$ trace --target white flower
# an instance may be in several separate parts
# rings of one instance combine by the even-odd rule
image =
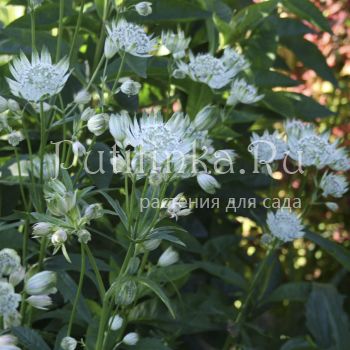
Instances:
[[[85,229],[80,229],[82,230],[78,230],[76,234],[78,238],[78,241],[81,243],[87,244],[91,239],[91,235],[89,231]]]
[[[57,278],[56,273],[52,271],[43,271],[34,275],[28,279],[25,283],[25,290],[27,294],[34,295],[44,295],[53,294],[57,292],[56,286]]]
[[[177,62],[178,68],[192,79],[192,80],[204,83],[213,89],[219,89],[229,84],[239,72],[249,67],[249,64],[242,55],[238,54],[233,49],[228,48],[224,50],[224,54],[220,59],[216,58],[210,54],[199,54],[195,57],[190,51],[190,62],[187,64],[181,61]]]
[[[91,99],[91,96],[89,92],[85,90],[82,90],[78,92],[78,93],[74,98],[74,102],[77,104],[81,104],[83,105],[89,103]]]
[[[11,111],[15,113],[20,111],[20,107],[17,101],[13,99],[9,99],[7,103],[8,103],[8,107],[10,110]]]
[[[127,345],[134,346],[132,345],[136,345],[139,340],[139,336],[138,333],[133,332],[129,332],[131,333],[126,334],[123,339],[122,342]]]
[[[337,203],[331,202],[326,202],[325,204],[327,208],[334,212],[337,212],[339,209],[339,207]]]
[[[12,327],[16,327],[20,326],[22,322],[22,318],[20,313],[16,310],[14,310],[14,311],[6,315],[5,314],[3,320],[4,328],[6,329]],[[15,350],[13,349],[9,348],[11,349],[9,350]],[[17,293],[16,295],[18,295]]]
[[[287,119],[287,120],[284,124],[284,128],[286,133],[288,137],[294,136],[295,137],[300,137],[305,129],[309,130],[309,132],[315,131],[315,126],[310,123],[305,122],[300,120],[292,119]]]
[[[201,173],[197,175],[197,181],[200,187],[206,192],[212,194],[214,194],[216,190],[217,189],[221,187],[217,180],[212,176],[206,173]]]
[[[218,108],[214,106],[208,105],[203,108],[198,112],[193,121],[193,124],[196,129],[201,131],[204,130],[208,130],[210,129],[217,124],[219,117],[220,117]]]
[[[99,136],[103,134],[106,130],[108,127],[109,118],[108,114],[102,113],[103,114],[98,114],[93,116],[88,119],[87,126],[89,131],[93,133],[95,136]]]
[[[19,256],[15,250],[9,248],[5,248],[0,251],[0,278],[3,276],[12,274],[14,272],[20,268],[21,264],[21,260]]]
[[[50,223],[46,222],[39,222],[33,225],[33,237],[36,238],[49,235],[52,231],[54,229],[54,225]]]
[[[157,264],[162,267],[170,266],[171,265],[175,263],[179,260],[179,256],[178,252],[174,250],[170,245],[161,255],[158,260],[158,262]]]
[[[329,165],[333,170],[338,171],[346,171],[350,170],[350,159],[347,150],[343,147],[336,149],[333,153],[332,158]]]
[[[300,238],[304,236],[303,228],[304,228],[299,217],[293,212],[287,211],[289,210],[280,209],[275,212],[268,212],[267,217],[267,224],[269,228],[272,235],[285,242],[291,241]]]
[[[259,95],[256,87],[252,85],[250,85],[243,79],[235,79],[231,85],[231,87],[230,94],[227,100],[227,105],[229,105],[233,106],[237,104],[239,102],[246,104],[252,104],[261,100],[264,96],[265,95]]]
[[[143,16],[147,16],[151,14],[152,12],[152,3],[150,2],[141,2],[135,5],[135,9],[139,15]]]
[[[24,140],[24,138],[21,132],[14,130],[8,135],[8,141],[11,146],[16,147],[20,142]]]
[[[21,53],[19,58],[15,58],[10,66],[10,70],[15,80],[7,78],[11,91],[16,97],[21,97],[28,101],[32,101],[36,102],[44,98],[53,96],[59,93],[63,88],[69,76],[68,70],[69,66],[69,61],[65,58],[60,61],[56,64],[52,64],[51,56],[45,47],[41,52],[41,56],[35,51],[32,55],[31,63],[23,53]]]
[[[191,214],[191,209],[187,208],[187,202],[183,195],[183,193],[179,193],[177,196],[170,200],[165,202],[166,203],[162,203],[162,208],[166,208],[167,214],[171,217],[169,218],[174,218],[177,220],[179,216],[186,216]]]
[[[127,146],[123,144],[124,140],[127,138],[132,122],[128,112],[124,111],[121,111],[120,114],[112,114],[109,121],[109,130],[117,144],[121,147],[125,146]]]
[[[328,173],[326,172],[322,177],[321,181],[320,182],[320,186],[323,191],[323,195],[324,197],[331,196],[338,198],[342,197],[348,190],[348,183],[345,177],[346,176],[336,174]]]
[[[20,301],[21,301],[21,297],[20,295],[15,293],[13,285],[7,282],[1,281],[0,282],[0,315],[3,316],[10,316],[10,315],[15,313]]]
[[[6,99],[4,97],[0,96],[0,113],[1,113],[5,112],[8,108],[8,103]]]
[[[75,350],[78,344],[77,340],[71,337],[64,337],[62,340],[60,345],[63,350]]]
[[[252,133],[251,142],[248,149],[252,154],[259,162],[264,164],[274,162],[272,161],[283,159],[287,151],[287,146],[285,142],[280,138],[278,132],[276,131],[271,135],[266,129],[261,137],[257,133]]]
[[[67,232],[63,229],[57,229],[59,230],[55,231],[51,237],[51,241],[53,245],[61,245],[66,242],[66,241],[68,237]]]
[[[162,44],[166,47],[176,60],[184,58],[186,54],[186,50],[188,49],[189,44],[191,40],[190,38],[185,38],[185,34],[182,30],[178,29],[177,33],[171,32],[173,31],[162,32],[161,36],[161,40]]]
[[[110,317],[109,321],[109,325],[111,329],[111,330],[115,331],[121,328],[123,324],[123,318],[118,315],[114,315],[116,316]]]
[[[26,272],[24,267],[22,266],[19,267],[19,268],[11,273],[9,277],[9,283],[13,285],[15,287],[20,283],[22,282],[25,276]]]
[[[91,205],[87,206],[84,212],[84,217],[85,217],[90,220],[101,218],[103,215],[103,208],[101,204],[99,203],[95,203],[93,204],[89,204]]]
[[[131,96],[138,95],[139,92],[141,88],[141,84],[137,82],[130,79],[128,79],[122,83],[120,87],[120,90],[129,97]]]
[[[72,149],[75,156],[80,157],[81,157],[86,154],[86,149],[84,145],[80,142],[78,141],[74,141],[72,145]]]
[[[43,164],[43,178],[46,180],[57,177],[59,172],[59,159],[57,155],[55,154],[46,154],[44,155]],[[33,174],[36,178],[40,178],[40,171],[41,163],[39,157],[35,157],[33,161]],[[29,164],[27,169],[31,170],[31,166]]]
[[[330,144],[329,139],[329,133],[324,133],[320,135],[316,133],[316,131],[310,128],[305,128],[298,131],[298,134],[290,134],[287,141],[289,150],[290,157],[296,161],[300,161],[301,165],[308,166],[316,166],[319,170],[332,162],[334,153],[336,149],[337,143]]]
[[[3,350],[19,350],[21,349],[16,346],[17,342],[17,338],[15,336],[7,334],[8,335],[1,335],[0,338],[0,348]]]
[[[81,116],[81,120],[86,121],[88,121],[91,117],[95,115],[95,111],[90,107],[86,108],[82,113]]]
[[[35,295],[28,297],[26,300],[29,304],[35,308],[43,310],[47,310],[50,305],[51,307],[52,303],[52,299],[47,295]]]
[[[150,36],[147,35],[142,27],[136,24],[127,22],[125,19],[121,19],[117,22],[113,21],[110,26],[107,26],[108,37],[107,37],[105,46],[107,45],[110,53],[113,52],[112,48],[113,44],[116,52],[120,51],[125,51],[134,56],[147,57],[151,56],[150,52],[154,50],[156,45],[156,39],[154,39]]]

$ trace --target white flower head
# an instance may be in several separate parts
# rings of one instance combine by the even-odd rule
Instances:
[[[284,124],[284,128],[286,133],[288,137],[294,136],[295,137],[300,137],[305,129],[309,130],[309,132],[315,131],[315,126],[310,123],[295,119],[287,119],[285,123]]]
[[[333,155],[329,165],[333,170],[338,171],[346,171],[350,170],[350,159],[347,150],[343,147],[336,149],[333,153]]]
[[[36,238],[37,238],[49,235],[53,230],[55,226],[53,224],[46,222],[39,222],[33,225],[33,237]]]
[[[86,229],[80,229],[82,230],[78,230],[76,234],[78,238],[78,241],[81,243],[87,244],[91,239],[91,235],[89,231]]]
[[[75,350],[78,344],[77,340],[71,337],[64,337],[62,340],[60,345],[63,350]]]
[[[323,191],[322,195],[324,196],[322,197],[332,196],[337,198],[341,198],[348,190],[348,183],[345,176],[336,174],[328,173],[326,172],[323,176],[320,182],[320,186]]]
[[[25,290],[27,294],[32,295],[44,295],[53,294],[57,292],[56,285],[57,281],[57,277],[55,272],[51,271],[43,271],[34,275],[28,279],[25,283]]]
[[[111,330],[115,331],[121,328],[123,324],[123,318],[118,315],[116,315],[111,317],[110,317],[109,321],[109,325],[111,329]]]
[[[149,54],[155,49],[157,40],[146,34],[143,28],[139,25],[132,23],[128,22],[124,19],[120,19],[119,21],[113,21],[110,26],[107,26],[107,30],[108,36],[106,40],[105,49],[107,45],[110,55],[114,52],[123,51],[135,56],[146,57],[152,56]]]
[[[136,345],[139,340],[139,336],[138,333],[133,332],[129,332],[131,333],[126,334],[123,339],[122,342],[127,345],[134,346],[132,345]]]
[[[329,139],[329,133],[324,133],[320,135],[316,133],[316,131],[310,128],[306,128],[299,130],[298,135],[294,134],[290,134],[287,141],[289,150],[289,154],[291,158],[305,166],[315,166],[320,169],[331,163],[334,157],[334,153],[336,150],[337,143],[330,144]]]
[[[99,203],[95,203],[87,206],[84,212],[84,217],[85,217],[90,220],[92,220],[100,218],[103,216],[103,208],[101,204]]]
[[[66,231],[65,230],[60,228],[61,229],[59,229],[53,233],[51,237],[51,241],[54,246],[56,246],[64,244],[67,240],[68,236]]]
[[[87,124],[88,130],[94,134],[95,136],[99,136],[101,135],[107,130],[108,126],[109,119],[109,115],[105,113],[101,113],[93,116],[89,118]]]
[[[35,308],[43,310],[47,310],[48,308],[48,307],[52,305],[52,299],[47,295],[33,295],[29,297],[26,300],[29,304]]]
[[[74,96],[74,101],[76,104],[80,104],[84,105],[90,102],[91,98],[91,96],[89,92],[84,89],[80,91],[79,91],[75,97]]]
[[[178,195],[170,200],[164,202],[162,205],[163,208],[166,208],[166,211],[170,218],[174,218],[177,220],[179,216],[186,216],[191,214],[191,209],[187,207],[187,202],[183,195],[183,193],[179,193]]]
[[[178,252],[174,250],[170,245],[161,255],[158,260],[158,262],[157,264],[162,267],[164,267],[169,266],[174,264],[179,260],[179,256]]]
[[[224,54],[220,59],[215,57],[208,53],[204,54],[199,54],[195,56],[190,52],[190,62],[187,64],[181,61],[177,62],[178,68],[193,80],[207,84],[211,89],[219,89],[229,84],[236,75],[241,71],[249,67],[249,63],[245,59],[245,58],[231,49],[225,49]]]
[[[10,68],[14,80],[7,78],[11,91],[15,96],[23,98],[28,101],[32,101],[36,102],[45,98],[53,96],[59,93],[63,88],[69,76],[68,70],[69,66],[68,58],[64,58],[56,64],[53,65],[49,51],[44,48],[41,52],[41,56],[37,52],[33,52],[31,62],[27,58],[22,52],[18,58],[15,58]]]
[[[0,278],[3,276],[7,276],[18,270],[21,265],[21,260],[19,256],[15,250],[9,248],[5,248],[0,251]]]
[[[231,87],[230,94],[227,100],[227,105],[229,105],[233,106],[237,104],[239,102],[246,104],[252,104],[257,102],[263,99],[264,95],[259,95],[256,87],[247,83],[244,79],[235,79],[231,85]]]
[[[13,130],[8,136],[8,142],[11,146],[15,147],[18,146],[19,143],[25,139],[20,131]]]
[[[120,89],[121,91],[129,97],[131,96],[138,95],[141,88],[141,84],[138,82],[134,81],[131,79],[127,79],[121,84]]]
[[[144,1],[139,3],[138,2],[135,6],[135,9],[140,16],[147,16],[151,14],[152,12],[152,4],[153,3]]]
[[[200,187],[206,192],[212,194],[214,194],[216,190],[217,189],[221,187],[218,181],[212,176],[206,173],[201,173],[197,175],[197,181]]]
[[[72,145],[72,149],[75,156],[80,157],[84,156],[86,153],[86,149],[84,145],[80,142],[78,141],[74,141]]]
[[[271,212],[268,212],[267,217],[267,224],[272,235],[277,238],[284,242],[292,241],[296,239],[300,238],[304,236],[303,228],[304,228],[299,217],[298,217],[296,213],[283,209],[278,209],[275,213]]]
[[[162,32],[161,39],[162,44],[166,47],[173,56],[175,60],[181,59],[185,57],[186,53],[187,48],[188,49],[191,38],[186,38],[184,33],[182,30],[178,29],[177,33],[171,32],[173,31]]]
[[[21,298],[20,294],[15,293],[13,285],[9,283],[4,281],[0,281],[0,315],[6,317],[11,315],[12,314],[16,313],[16,310],[19,305]]]
[[[270,163],[274,161],[283,159],[287,151],[287,146],[283,139],[282,140],[276,130],[272,135],[266,129],[261,137],[257,133],[252,133],[251,142],[248,149],[252,154],[259,162],[263,164]]]

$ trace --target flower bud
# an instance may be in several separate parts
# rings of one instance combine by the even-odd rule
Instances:
[[[28,279],[25,283],[25,290],[27,294],[32,295],[44,295],[53,294],[57,292],[56,286],[57,278],[56,273],[52,271],[43,271],[34,275]]]
[[[86,208],[84,212],[84,216],[90,220],[97,219],[103,216],[103,208],[101,204],[99,203],[96,203],[92,204],[87,207]]]
[[[52,244],[55,245],[60,245],[66,242],[68,236],[67,235],[66,231],[63,229],[59,229],[52,235],[51,240]]]
[[[77,346],[78,343],[77,343],[76,339],[75,339],[71,337],[64,337],[62,340],[60,345],[63,350],[75,350]]]
[[[109,325],[111,329],[111,330],[115,331],[120,329],[122,327],[123,323],[123,317],[122,319],[119,315],[115,315],[109,319]]]
[[[261,240],[261,244],[264,246],[268,246],[272,243],[273,239],[273,237],[269,234],[266,233],[262,235]]]
[[[193,122],[194,125],[197,130],[207,130],[212,128],[218,121],[219,111],[217,107],[208,105],[198,112]]]
[[[214,194],[216,189],[221,187],[217,180],[212,176],[206,173],[201,173],[197,175],[197,181],[199,185],[202,189],[208,193],[213,194]]]
[[[178,252],[173,249],[172,247],[168,247],[162,254],[159,258],[158,261],[158,265],[162,267],[170,266],[171,265],[175,263],[179,260],[179,256]]]
[[[78,241],[81,243],[87,244],[91,239],[91,235],[89,231],[85,229],[82,229],[77,231]]]
[[[0,251],[0,280],[2,276],[9,275],[16,271],[21,265],[21,260],[19,256],[15,250],[9,248],[5,248]]]
[[[86,149],[84,145],[78,141],[75,141],[72,146],[72,149],[75,156],[80,157],[81,157],[86,154]]]
[[[1,335],[0,338],[0,348],[6,350],[20,350],[19,348],[14,345],[16,345],[18,341],[16,337],[12,335],[8,334],[6,335]]]
[[[339,209],[339,207],[337,203],[333,202],[327,202],[324,204],[328,207],[327,208],[334,212],[337,212]]]
[[[35,10],[36,9],[42,5],[43,0],[29,0],[29,7],[31,10]]]
[[[111,159],[111,164],[113,168],[113,172],[114,174],[121,173],[125,173],[127,170],[127,164],[125,160],[122,156],[119,155],[112,158]]]
[[[24,138],[21,132],[13,130],[8,136],[8,142],[11,146],[16,147],[20,142],[24,140]]]
[[[135,5],[135,9],[139,15],[143,16],[147,16],[151,14],[152,12],[152,3],[150,2],[141,2]]]
[[[121,282],[120,288],[117,289],[117,293],[115,297],[115,301],[117,305],[122,305],[124,306],[129,305],[135,300],[137,293],[137,286],[136,282],[132,280],[129,280],[122,283]]]
[[[91,96],[88,91],[84,90],[80,90],[74,98],[74,102],[77,104],[79,104],[83,105],[89,103],[91,99]]]
[[[39,222],[33,225],[33,231],[32,233],[35,238],[49,235],[52,231],[54,227],[54,225],[50,223],[44,222]]]
[[[9,277],[9,281],[14,287],[21,283],[25,276],[25,274],[26,272],[24,267],[20,266],[19,268],[11,273]]]
[[[29,297],[26,300],[29,304],[35,308],[43,310],[47,310],[50,305],[52,305],[52,299],[47,295],[33,295]]]
[[[186,77],[186,73],[183,70],[179,69],[175,69],[172,74],[172,76],[176,79],[184,79]]]
[[[13,100],[14,99],[9,99],[7,103],[8,103],[8,107],[12,112],[16,112],[20,111],[20,107],[17,101]]]
[[[98,114],[91,117],[90,118],[87,123],[87,126],[90,132],[92,132],[94,135],[99,136],[103,134],[106,130],[108,127],[109,116],[107,114],[103,113],[102,114]]]
[[[120,87],[120,90],[129,97],[131,96],[138,95],[139,92],[141,88],[141,84],[137,82],[130,79],[124,81]]]
[[[152,251],[158,248],[161,242],[161,240],[159,239],[149,239],[151,240],[146,240],[143,244],[144,249],[148,251]]]
[[[30,104],[32,105],[32,106],[35,111],[35,112],[40,113],[41,109],[41,103],[36,103],[34,102]],[[44,112],[48,112],[52,107],[51,105],[46,102],[43,102],[42,104],[43,110]]]
[[[132,345],[136,345],[139,340],[139,336],[138,334],[134,332],[129,332],[131,333],[126,334],[123,339],[122,342],[127,345],[134,346]]]
[[[5,112],[8,108],[8,103],[6,99],[1,96],[0,97],[0,113],[1,113]]]
[[[112,135],[117,143],[119,142],[123,142],[127,137],[129,130],[129,129],[132,124],[132,122],[129,115],[126,111],[123,111],[119,114],[113,114],[110,119],[109,122],[109,130]]]
[[[140,259],[137,257],[132,257],[129,262],[127,269],[127,271],[128,275],[132,275],[136,273],[139,267],[140,263]]]
[[[95,115],[95,111],[90,107],[87,108],[83,111],[81,116],[81,120],[86,121],[88,121],[91,117]]]
[[[104,53],[107,59],[110,59],[117,53],[118,49],[118,48],[110,37],[108,36],[105,41],[104,49]]]

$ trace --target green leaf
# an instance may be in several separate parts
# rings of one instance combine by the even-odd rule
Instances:
[[[254,76],[255,84],[259,87],[269,88],[276,87],[290,87],[297,86],[301,84],[301,82],[290,78],[289,76],[274,71],[268,70],[255,70],[254,72]]]
[[[283,284],[274,290],[267,298],[263,303],[276,302],[281,302],[284,300],[294,301],[301,302],[306,302],[309,296],[310,292],[312,288],[312,284],[308,282],[291,282]]]
[[[133,350],[171,350],[170,348],[163,343],[161,339],[153,338],[141,338],[137,344],[132,347]]]
[[[186,85],[188,96],[187,105],[186,109],[191,118],[194,118],[197,113],[205,106],[211,102],[213,94],[211,90],[207,85],[195,82],[189,82],[187,85],[187,80],[183,80],[186,81]]]
[[[176,265],[172,265],[163,267],[157,267],[156,269],[152,270],[149,277],[157,281],[158,282],[164,282],[175,281],[183,278],[187,276],[193,271],[199,268],[196,264],[174,264]]]
[[[262,101],[263,104],[273,111],[280,114],[285,117],[293,117],[294,115],[294,110],[293,105],[290,100],[286,97],[284,92],[276,92],[270,91],[265,93],[264,99]]]
[[[326,349],[346,350],[349,348],[350,340],[350,326],[348,318],[343,309],[344,297],[338,293],[334,286],[325,284],[317,284],[315,283],[306,305],[306,323],[308,328],[314,337],[319,348]]]
[[[300,17],[308,21],[323,30],[327,32],[332,33],[330,25],[327,19],[323,15],[321,11],[309,0],[283,0],[282,3],[286,8]]]
[[[19,341],[26,349],[31,350],[50,350],[49,346],[47,344],[39,334],[33,330],[25,327],[13,327],[12,330],[13,335],[17,337]]]
[[[280,350],[310,350],[317,349],[316,347],[312,345],[309,341],[305,340],[304,338],[298,337],[299,338],[294,338],[290,339],[285,343],[283,345]]]
[[[162,301],[168,309],[173,318],[176,318],[175,313],[172,307],[169,299],[160,286],[156,283],[150,279],[146,277],[141,277],[141,276],[136,278],[137,282],[138,282],[143,285],[144,285],[153,291]]]
[[[148,237],[148,239],[159,239],[168,241],[186,247],[185,243],[183,243],[180,239],[173,235],[171,235],[169,231],[156,229],[153,231],[152,231]]]
[[[306,238],[312,241],[318,245],[328,253],[343,266],[349,271],[350,271],[350,258],[349,251],[347,250],[339,244],[329,240],[325,238],[318,234],[313,233],[309,231],[308,230],[305,234],[305,238]]]
[[[309,41],[304,39],[298,35],[294,37],[287,37],[281,38],[281,43],[287,48],[294,52],[300,61],[307,67],[313,70],[322,78],[330,82],[335,86],[338,84],[333,72],[327,63],[325,58],[316,45]]]
[[[96,9],[98,14],[100,18],[103,18],[104,9],[108,0],[94,0]]]
[[[125,61],[126,63],[132,71],[142,78],[147,78],[147,74],[148,58],[134,56],[127,53],[126,52]]]

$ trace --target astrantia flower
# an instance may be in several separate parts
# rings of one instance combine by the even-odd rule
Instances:
[[[329,165],[333,170],[338,171],[348,171],[350,168],[350,159],[347,150],[344,148],[338,148],[333,153],[332,158]]]
[[[55,272],[51,271],[43,271],[34,275],[27,280],[25,284],[25,290],[27,294],[34,295],[44,295],[53,294],[57,292],[56,285],[57,281],[57,277]]]
[[[272,235],[285,242],[292,241],[296,239],[300,238],[304,236],[303,228],[304,228],[299,217],[293,212],[287,211],[289,210],[280,209],[275,212],[268,212],[267,217],[267,224]]]
[[[106,130],[108,128],[109,116],[109,115],[105,113],[101,113],[93,116],[89,118],[87,124],[88,130],[94,134],[95,136],[99,136],[103,134]]]
[[[235,106],[233,105],[235,105],[239,102],[246,104],[252,104],[261,100],[264,96],[265,95],[259,95],[256,87],[252,85],[250,85],[243,79],[238,79],[234,80],[231,86],[230,94],[227,100],[227,105]]]
[[[186,38],[184,32],[179,29],[178,29],[177,33],[171,32],[173,31],[162,32],[161,39],[162,44],[168,49],[175,59],[181,59],[185,57],[189,44],[191,40],[190,38]]]
[[[78,344],[77,340],[71,337],[64,337],[62,340],[60,345],[63,350],[75,350]]]
[[[1,335],[0,338],[0,348],[3,350],[22,350],[16,346],[17,342],[18,342],[16,337],[12,335],[6,334],[8,335]]]
[[[345,177],[346,176],[335,174],[329,173],[325,173],[322,178],[320,182],[320,186],[323,191],[323,195],[324,197],[331,196],[338,198],[342,197],[348,190],[348,183]]]
[[[129,332],[131,333],[126,334],[122,340],[123,343],[131,346],[136,345],[139,340],[139,336],[138,334],[134,332]]]
[[[216,179],[212,176],[206,173],[201,173],[197,175],[197,181],[201,188],[208,193],[213,194],[215,193],[216,189],[220,188],[220,185]]]
[[[21,260],[19,256],[15,250],[9,248],[5,248],[0,251],[0,278],[3,276],[12,274],[15,271],[21,266]]]
[[[21,132],[14,130],[8,135],[8,141],[11,146],[16,147],[20,142],[24,140],[24,138]]]
[[[141,88],[141,84],[137,82],[130,79],[125,80],[120,87],[120,90],[125,94],[130,97],[131,96],[138,95],[139,92]]]
[[[135,9],[139,15],[143,16],[147,16],[151,14],[152,12],[152,4],[153,3],[144,1],[145,2],[141,2],[135,5]]]
[[[270,163],[276,160],[284,159],[283,158],[287,150],[287,146],[285,142],[280,138],[276,130],[272,135],[266,129],[261,137],[257,133],[253,133],[251,138],[251,142],[249,146],[249,150],[256,159],[261,163]]]
[[[296,137],[300,137],[304,130],[306,129],[310,131],[310,132],[315,131],[315,126],[310,123],[305,122],[300,120],[292,119],[288,119],[284,124],[284,128],[286,133],[288,137],[292,137],[292,136]]]
[[[166,208],[166,211],[170,218],[174,218],[176,219],[180,216],[186,216],[190,214],[191,214],[191,209],[187,208],[187,202],[183,196],[183,193],[179,193],[177,196],[170,200],[164,202],[162,205],[163,208]]]
[[[115,331],[121,328],[123,323],[123,318],[118,315],[114,315],[116,316],[110,317],[109,321],[109,325],[112,330]]]
[[[21,299],[20,295],[15,293],[14,288],[10,283],[2,281],[0,281],[0,315],[3,316],[8,316],[14,313],[15,313]]]
[[[29,304],[35,308],[43,310],[47,310],[50,305],[51,307],[52,303],[52,299],[47,295],[35,295],[28,297],[26,300]]]
[[[117,53],[119,50],[124,51],[130,54],[135,56],[146,57],[150,56],[150,52],[154,50],[156,45],[156,39],[152,38],[153,37],[147,35],[142,27],[136,24],[127,22],[125,19],[121,19],[117,22],[115,21],[111,23],[111,25],[107,27],[108,36],[106,40],[105,49],[107,45],[110,51],[113,47]]]
[[[179,260],[179,255],[177,251],[176,251],[170,246],[165,250],[159,258],[158,261],[158,265],[162,267],[170,266],[171,265],[175,263]]]
[[[309,128],[305,128],[299,131],[299,135],[295,135],[293,134],[288,136],[288,143],[289,153],[290,157],[296,161],[300,161],[301,165],[308,166],[315,166],[320,169],[331,163],[333,159],[333,155],[336,149],[337,143],[330,144],[329,139],[329,133],[325,133],[320,135],[313,130]]]
[[[43,98],[47,98],[57,94],[62,90],[69,76],[68,70],[69,66],[69,61],[65,58],[60,61],[56,64],[53,64],[49,52],[44,47],[40,56],[36,51],[32,55],[31,63],[23,53],[21,53],[19,58],[15,58],[10,66],[10,70],[15,80],[7,79],[12,93],[16,96],[21,97],[28,101],[32,101],[37,102]]]
[[[241,71],[249,67],[249,63],[245,59],[245,58],[228,47],[221,58],[216,58],[210,54],[199,54],[195,57],[190,51],[190,62],[187,64],[181,61],[177,62],[178,68],[180,70],[190,77],[192,80],[204,83],[213,89],[219,89],[229,84],[236,75]]]

